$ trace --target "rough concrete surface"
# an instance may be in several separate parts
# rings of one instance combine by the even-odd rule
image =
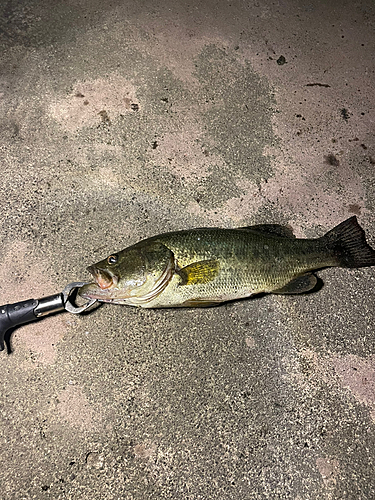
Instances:
[[[6,0],[0,4],[0,211],[1,217],[0,304],[53,294],[70,282],[88,278],[86,266],[147,236],[166,231],[206,226],[234,227],[268,222],[288,224],[298,237],[317,237],[354,213],[375,245],[375,174],[374,81],[375,7],[373,1],[230,0],[226,1]],[[317,293],[301,296],[268,296],[201,310],[148,310],[106,305],[85,316],[63,313],[17,329],[11,337],[12,355],[1,352],[0,429],[0,499],[61,499],[136,500],[157,499],[218,499],[367,500],[375,498],[375,401],[374,268],[357,270],[333,269],[320,272],[326,285]]]

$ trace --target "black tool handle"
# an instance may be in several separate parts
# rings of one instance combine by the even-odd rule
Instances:
[[[8,330],[29,322],[35,321],[37,317],[34,312],[38,304],[38,300],[30,299],[20,302],[0,306],[0,351],[4,350],[4,336]]]
[[[65,309],[65,301],[62,293],[61,293],[37,299],[31,299],[11,304],[0,306],[0,351],[4,350],[4,337],[7,331],[23,324],[32,322],[44,316],[58,312]]]

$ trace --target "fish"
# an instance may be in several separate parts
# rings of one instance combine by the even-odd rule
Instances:
[[[330,267],[357,268],[375,266],[375,250],[367,243],[365,233],[354,216],[338,225],[321,237],[314,239],[297,239],[289,227],[276,224],[264,224],[232,229],[218,228],[200,228],[164,233],[141,241],[117,253],[113,253],[103,260],[87,268],[94,278],[94,282],[85,285],[78,290],[78,295],[85,299],[93,299],[102,302],[148,308],[183,307],[206,307],[263,293],[282,294],[300,294],[312,291],[317,288],[318,279],[314,271]]]

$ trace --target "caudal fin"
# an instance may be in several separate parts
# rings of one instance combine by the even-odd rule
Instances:
[[[340,224],[331,230],[322,238],[331,249],[333,249],[341,267],[357,268],[371,266],[375,266],[375,250],[367,243],[364,231],[358,223],[356,216],[353,216]]]

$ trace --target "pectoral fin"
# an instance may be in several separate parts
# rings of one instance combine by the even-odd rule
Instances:
[[[299,294],[304,293],[310,291],[316,287],[317,283],[317,277],[313,274],[306,274],[295,278],[284,286],[278,289],[272,291],[271,293],[278,294]]]
[[[218,275],[219,269],[219,262],[216,260],[206,260],[193,263],[177,271],[180,276],[182,280],[180,285],[190,285],[203,284],[207,283],[211,281]]]

